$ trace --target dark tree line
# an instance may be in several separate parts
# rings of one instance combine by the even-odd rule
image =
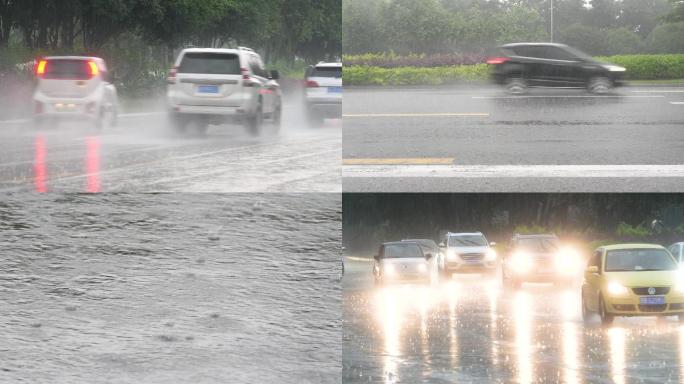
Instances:
[[[174,48],[189,44],[208,46],[220,46],[226,43],[252,46],[261,50],[270,58],[293,60],[296,55],[312,61],[325,57],[339,56],[341,49],[341,0],[0,0],[0,47],[6,47],[13,39],[30,49],[71,51],[77,49],[96,51],[126,33],[138,36],[148,43]]]
[[[616,235],[616,230],[621,224],[648,229],[651,221],[659,219],[674,233],[684,225],[684,196],[662,194],[437,194],[344,194],[343,199],[343,236],[346,247],[374,247],[377,242],[412,237],[436,238],[441,230],[464,231],[483,231],[493,236],[506,237],[518,229],[527,227],[576,235],[589,240],[595,240]]]

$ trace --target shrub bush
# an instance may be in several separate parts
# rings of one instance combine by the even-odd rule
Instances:
[[[382,86],[395,85],[439,85],[453,83],[463,81],[471,81],[484,80],[488,78],[489,70],[487,63],[471,65],[451,66],[428,68],[405,67],[391,68],[385,68],[366,66],[354,66],[345,68],[343,74],[344,85],[378,85]]]
[[[680,79],[684,78],[684,54],[668,54],[666,55],[623,55],[599,57],[597,59],[625,67],[627,70],[627,79],[636,80]]]

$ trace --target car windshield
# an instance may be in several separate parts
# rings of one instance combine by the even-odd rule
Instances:
[[[178,73],[201,74],[210,74],[237,75],[241,74],[241,69],[238,55],[227,53],[204,53],[190,52],[185,54],[178,69]]]
[[[59,79],[82,80],[86,80],[90,78],[90,71],[86,60],[64,59],[54,59],[48,61],[45,67],[44,79]]]
[[[342,77],[342,67],[315,67],[312,71],[310,77],[317,77],[338,78]]]
[[[486,239],[481,235],[461,235],[457,236],[448,236],[448,246],[451,247],[474,246],[488,246]]]
[[[391,244],[385,245],[384,250],[383,258],[423,258],[422,253],[418,245],[414,243],[407,243],[405,244]]]
[[[605,272],[633,271],[663,271],[676,270],[677,266],[673,259],[665,250],[655,249],[625,249],[623,250],[616,250],[608,251],[606,255]]]
[[[406,239],[408,240],[403,240],[401,241],[410,242],[414,242],[420,245],[422,248],[431,249],[437,248],[437,244],[432,240],[426,239]]]
[[[559,247],[559,242],[557,238],[546,237],[548,238],[538,237],[540,238],[522,238],[518,239],[517,244],[518,247],[531,252],[538,252],[542,253],[553,252],[557,251]]]

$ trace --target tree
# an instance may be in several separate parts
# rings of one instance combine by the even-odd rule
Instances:
[[[684,22],[678,22],[676,23],[670,23],[657,26],[648,38],[650,49],[652,53],[684,53],[684,39],[682,38],[684,35]]]

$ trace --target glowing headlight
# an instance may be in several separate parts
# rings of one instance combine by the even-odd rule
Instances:
[[[427,268],[425,264],[419,264],[418,267],[418,271],[422,273],[423,273],[427,272]]]
[[[492,261],[496,260],[497,254],[495,250],[493,249],[489,249],[486,253],[485,257],[485,261]]]
[[[532,257],[528,254],[523,252],[518,252],[513,255],[511,259],[511,266],[515,271],[524,273],[529,271],[533,265]]]
[[[458,255],[455,251],[451,250],[447,252],[447,259],[451,261],[456,260],[458,256]]]
[[[388,275],[394,275],[396,271],[393,265],[389,264],[383,266],[383,272]]]
[[[574,250],[570,249],[565,249],[560,251],[556,255],[555,260],[557,269],[561,272],[570,274],[575,273],[579,269],[580,263],[580,256],[578,252]]]
[[[610,282],[607,286],[607,290],[610,295],[617,296],[627,295],[629,292],[628,288],[617,282],[613,281],[614,282]]]
[[[612,72],[625,72],[626,70],[626,68],[620,66],[614,65],[604,65],[603,67],[609,71]]]
[[[684,282],[680,282],[682,281],[678,282],[672,287],[673,291],[682,294],[684,294]]]

